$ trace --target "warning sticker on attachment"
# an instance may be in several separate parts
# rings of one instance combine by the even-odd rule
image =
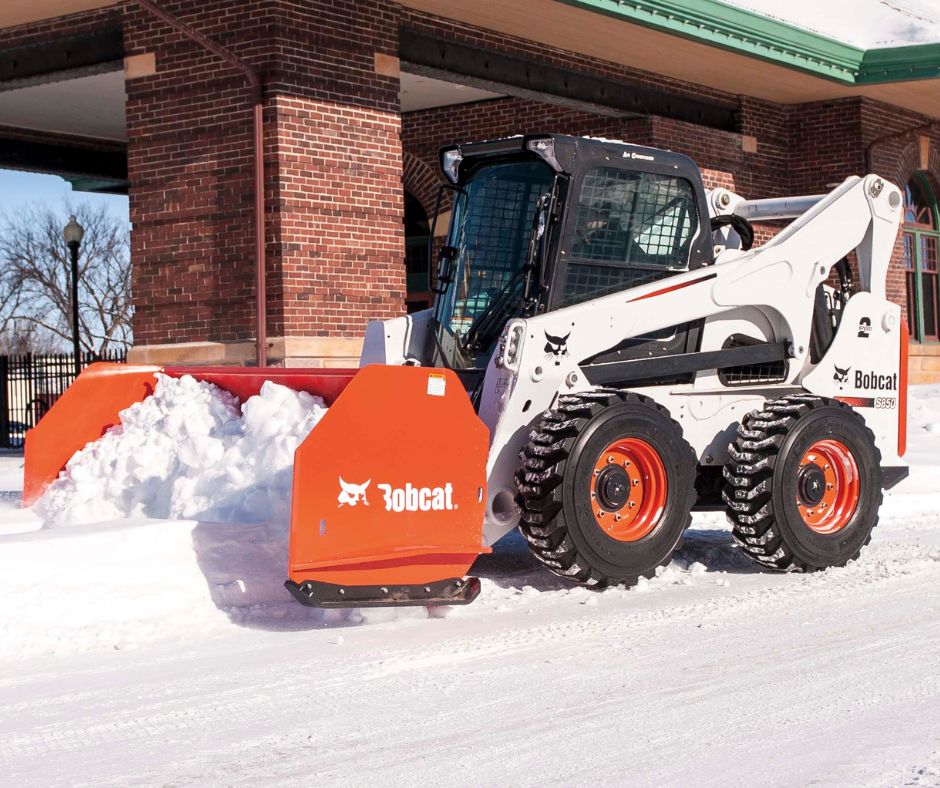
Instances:
[[[444,396],[446,389],[446,377],[444,374],[436,373],[430,373],[428,377],[427,390],[427,394],[430,396]]]

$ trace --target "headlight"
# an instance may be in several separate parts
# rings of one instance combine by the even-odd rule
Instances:
[[[554,139],[550,138],[538,138],[529,140],[526,144],[527,149],[536,154],[552,167],[557,172],[562,172],[562,168],[555,156],[555,150]]]
[[[442,169],[446,177],[454,184],[458,184],[459,174],[459,167],[463,157],[459,149],[453,148],[444,151],[442,155]]]
[[[512,321],[506,327],[500,337],[496,359],[496,366],[515,370],[518,362],[524,337],[525,321]]]

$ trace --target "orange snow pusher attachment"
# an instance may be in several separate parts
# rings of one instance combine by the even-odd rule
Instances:
[[[330,408],[295,453],[288,576],[285,586],[301,604],[322,607],[457,604],[471,602],[479,592],[479,580],[464,577],[478,554],[490,551],[482,545],[488,435],[457,376],[452,371],[413,367],[369,366],[360,370],[142,366],[100,363],[88,367],[26,437],[24,504],[33,504],[74,454],[118,423],[121,411],[153,394],[157,373],[178,377],[186,375],[217,385],[243,401],[258,392],[266,380],[322,397]]]

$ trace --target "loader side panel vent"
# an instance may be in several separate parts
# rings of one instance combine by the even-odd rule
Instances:
[[[783,360],[725,368],[718,371],[719,380],[723,385],[731,387],[740,386],[747,386],[782,383],[787,379],[788,371],[788,360]],[[764,344],[764,341],[742,334],[734,334],[726,340],[722,347],[725,349]]]

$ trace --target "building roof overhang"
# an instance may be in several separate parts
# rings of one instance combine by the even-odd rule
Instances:
[[[863,95],[930,116],[940,118],[940,43],[865,50],[714,0],[508,0],[399,0],[403,6],[630,67],[731,93],[783,103],[797,103]]]
[[[80,12],[94,10],[116,5],[122,0],[4,0],[0,5],[0,29],[32,23]]]
[[[940,43],[865,50],[717,0],[473,0],[399,0],[403,5],[552,46],[728,92],[784,103],[793,103],[853,96],[866,96],[940,118]],[[117,5],[121,0],[6,0],[0,4],[0,29],[60,16]]]

